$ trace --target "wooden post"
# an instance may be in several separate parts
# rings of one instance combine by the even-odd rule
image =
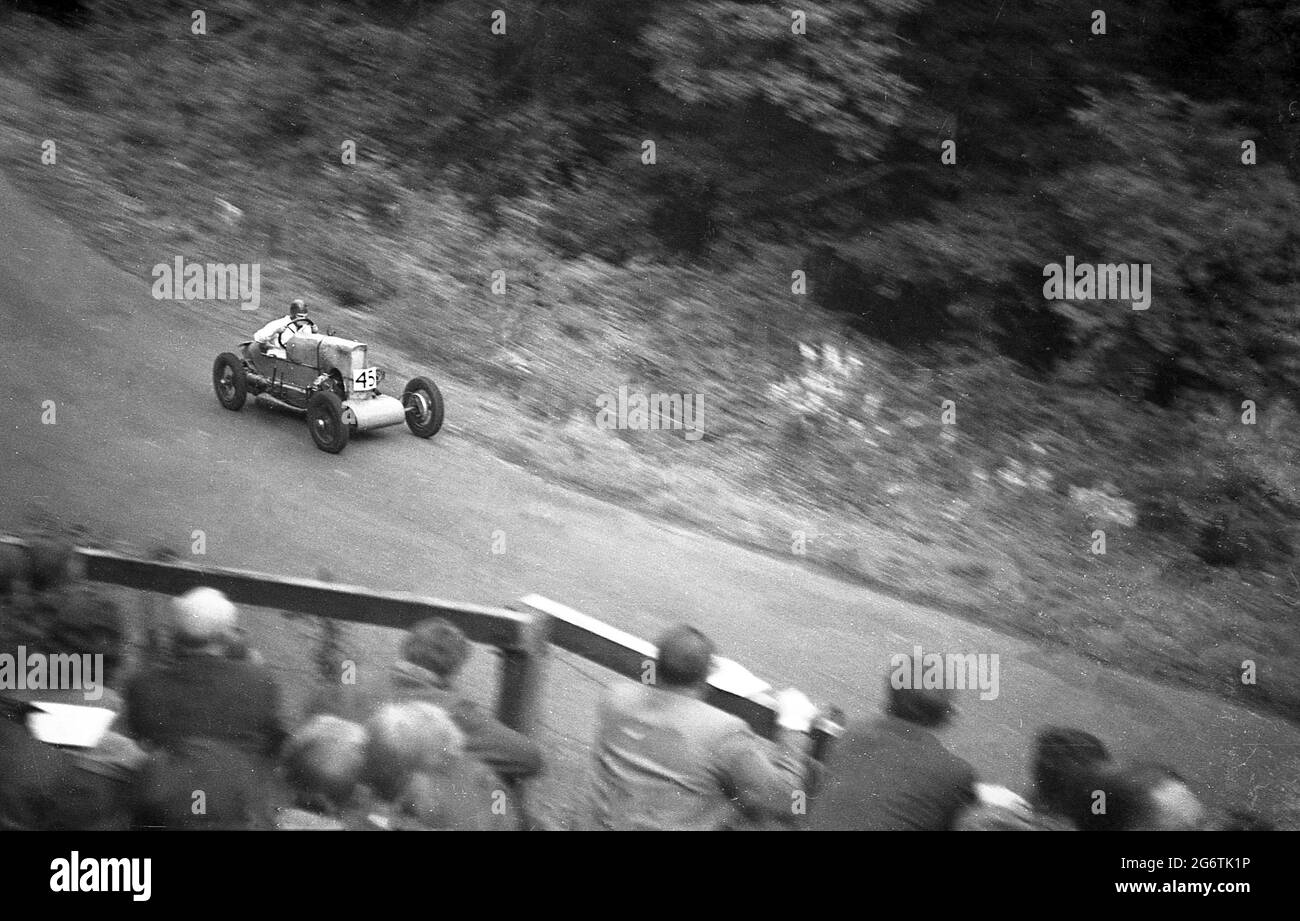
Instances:
[[[523,612],[525,619],[514,643],[499,647],[502,659],[499,671],[499,687],[496,711],[498,720],[507,726],[529,737],[535,737],[539,728],[541,707],[544,699],[553,618],[544,612],[529,608]],[[530,781],[515,780],[509,784],[521,813],[518,828],[522,830],[537,830],[537,817],[530,804]]]
[[[502,662],[499,675],[499,690],[496,708],[498,720],[507,726],[526,735],[533,736],[538,728],[548,661],[552,619],[546,612],[530,609],[525,612],[526,619],[513,644],[501,647]]]

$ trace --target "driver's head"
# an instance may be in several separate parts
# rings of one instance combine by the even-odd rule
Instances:
[[[303,299],[294,299],[291,303],[289,309],[289,318],[294,319],[307,316],[307,309]]]

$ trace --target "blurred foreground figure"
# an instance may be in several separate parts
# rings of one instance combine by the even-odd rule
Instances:
[[[1033,785],[1032,799],[1040,821],[1047,830],[1081,830],[1088,826],[1095,801],[1094,793],[1101,787],[1102,779],[1112,766],[1111,756],[1103,742],[1094,735],[1078,729],[1048,726],[1037,733],[1031,769]]]
[[[967,762],[948,751],[931,730],[949,723],[952,710],[950,692],[934,689],[895,688],[889,685],[887,715],[872,723],[852,723],[834,746],[829,760],[824,788],[810,809],[809,828],[815,830],[950,830],[962,809],[977,802],[974,770]]]
[[[177,830],[261,830],[269,827],[268,800],[269,772],[260,760],[226,741],[208,738],[191,737],[175,741],[169,748],[154,752],[143,771],[137,791],[135,826],[140,829]]]
[[[465,752],[485,763],[506,781],[520,780],[537,774],[543,766],[541,748],[526,736],[507,727],[476,703],[462,696],[454,684],[469,658],[471,647],[463,632],[447,621],[439,618],[422,621],[407,634],[401,648],[402,660],[395,666],[392,683],[395,698],[399,700],[425,700],[444,709],[463,733]]]
[[[92,679],[103,685],[52,689],[0,690],[0,830],[124,830],[130,827],[134,786],[146,756],[136,744],[115,729],[121,702],[113,687],[123,660],[127,639],[126,622],[115,604],[94,592],[66,592],[43,608],[39,633],[33,634],[30,652],[50,656],[102,656],[103,672]],[[38,733],[29,721],[40,704],[54,704],[108,714],[109,726],[96,739],[61,739],[64,730],[47,722]]]
[[[591,821],[595,828],[615,830],[717,830],[744,827],[753,821],[792,819],[800,792],[805,790],[806,758],[792,746],[776,746],[759,737],[743,720],[704,703],[713,657],[713,645],[700,631],[686,625],[671,629],[659,639],[653,684],[619,682],[610,688],[599,708]]]
[[[1100,787],[1107,794],[1105,811],[1089,816],[1088,828],[1093,830],[1148,831],[1181,831],[1206,830],[1211,816],[1184,779],[1171,769],[1161,764],[1140,763],[1112,772]]]
[[[447,713],[435,705],[421,701],[410,701],[383,706],[367,723],[368,744],[364,779],[386,806],[372,818],[372,824],[398,830],[469,830],[480,831],[515,830],[520,824],[519,807],[498,777],[485,765],[464,751],[464,736]]]
[[[268,827],[273,760],[284,737],[279,708],[279,690],[268,668],[235,656],[241,643],[236,605],[214,588],[198,587],[180,596],[172,603],[171,656],[144,668],[127,686],[126,723],[133,737],[152,754],[138,790],[137,825],[149,828],[190,829],[239,829]]]
[[[347,830],[349,813],[356,810],[361,781],[366,762],[368,738],[365,727],[333,716],[316,716],[294,732],[284,747],[282,770],[294,793],[294,805],[278,808],[274,825],[280,830]]]
[[[285,735],[279,709],[279,689],[269,669],[251,660],[231,657],[232,649],[240,643],[237,609],[224,594],[214,589],[199,587],[177,598],[173,604],[173,658],[143,670],[128,686],[126,703],[128,724],[133,737],[149,748],[174,749],[190,738],[216,739],[256,757],[274,757]]]

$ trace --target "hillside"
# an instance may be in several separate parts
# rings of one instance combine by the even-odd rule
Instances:
[[[85,3],[86,14],[63,23],[5,7],[0,15],[4,168],[141,281],[140,310],[150,306],[151,267],[175,259],[261,265],[259,325],[299,295],[317,316],[476,389],[490,409],[460,431],[516,464],[631,507],[844,574],[1139,673],[1170,678],[1294,718],[1300,709],[1296,512],[1300,510],[1297,279],[1296,119],[1284,105],[1295,67],[1275,38],[1300,29],[1295,5],[1265,23],[1251,5],[1134,3],[1164,13],[1165,32],[1139,27],[1139,13],[1114,14],[1105,36],[1092,33],[1086,3],[1011,4],[998,22],[979,4],[956,4],[942,16],[912,0],[810,3],[805,33],[794,32],[784,9],[751,3],[512,5],[503,35],[493,32],[490,8],[471,3],[330,4],[309,19],[298,4],[226,3],[208,10],[202,35],[183,4]],[[1045,299],[1043,268],[1066,261],[1150,265],[1151,305]],[[598,401],[619,391],[703,397],[702,434],[598,426]],[[1179,50],[1209,55],[1198,74],[1186,73]],[[1243,661],[1258,663],[1258,683],[1241,683]],[[239,311],[236,302],[210,301],[201,310]],[[944,139],[956,140],[956,162],[944,163]]]

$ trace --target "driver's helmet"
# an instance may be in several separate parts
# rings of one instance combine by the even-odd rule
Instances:
[[[304,300],[299,298],[292,301],[289,308],[289,315],[290,319],[307,318],[307,309]]]

